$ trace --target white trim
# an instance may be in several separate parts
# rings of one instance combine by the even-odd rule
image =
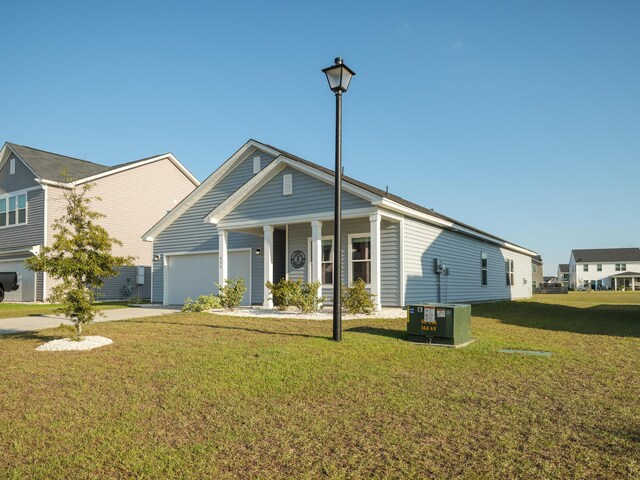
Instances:
[[[334,185],[334,177],[325,173],[282,155],[280,155],[268,166],[237,190],[203,218],[203,222],[207,223],[218,224],[232,211],[247,198],[252,195],[265,184],[272,179],[282,170],[288,166],[299,171],[324,182],[331,185]],[[360,188],[343,181],[342,190],[352,194],[372,203],[380,201],[380,197]]]
[[[400,307],[405,305],[405,259],[405,221],[403,217],[399,224],[399,259],[400,291],[399,289],[400,297]]]
[[[381,217],[380,212],[369,216],[370,226],[370,257],[371,293],[375,295],[374,301],[377,312],[381,310]]]
[[[218,224],[218,228],[233,229],[252,227],[260,227],[266,224],[278,225],[281,224],[293,224],[308,223],[313,220],[326,221],[331,221],[335,218],[333,211],[310,214],[306,214],[281,217],[276,217],[267,219],[247,220],[226,223],[224,222]],[[376,208],[363,208],[342,211],[342,219],[366,217],[376,212]]]
[[[356,233],[348,234],[347,247],[347,252],[348,272],[347,283],[349,286],[353,282],[352,273],[352,257],[351,244],[352,238],[362,237],[366,237],[370,239],[370,250],[372,248],[371,241],[371,232],[364,233]],[[369,261],[371,266],[370,275],[371,276],[371,271],[373,268],[373,256],[371,250],[370,252],[370,257]],[[367,288],[371,289],[371,283],[367,283],[366,286]]]
[[[142,236],[142,239],[146,241],[152,241],[186,211],[203,197],[219,183],[227,174],[248,157],[251,153],[257,149],[278,158],[280,153],[254,140],[249,140],[205,180],[166,215]]]
[[[269,309],[273,308],[273,299],[269,296],[270,291],[265,283],[269,282],[273,283],[274,278],[273,276],[274,270],[273,265],[274,235],[274,227],[271,225],[263,225],[264,239],[263,252],[264,258],[263,291],[263,308]]]
[[[286,280],[289,280],[289,224],[286,224],[285,227],[285,276]]]
[[[168,305],[168,298],[169,294],[168,283],[168,279],[169,273],[167,257],[206,254],[219,254],[219,250],[205,250],[201,251],[195,251],[188,252],[182,251],[166,253],[161,254],[163,266],[163,294],[162,305]],[[249,278],[247,283],[246,283],[249,295],[249,302],[251,305],[252,293],[251,285],[252,283],[252,258],[251,260],[252,248],[242,248],[228,249],[228,252],[238,252],[247,251],[249,254]],[[219,283],[220,279],[218,279]]]
[[[228,232],[225,230],[218,230],[218,243],[219,247],[218,260],[218,275],[219,281],[223,286],[228,276]]]
[[[387,199],[383,198],[380,202],[374,202],[374,205],[389,209],[417,219],[425,221],[439,227],[489,242],[520,253],[530,256],[537,256],[536,252],[527,249],[510,243],[506,241],[497,239],[470,229],[454,222],[420,212]]]
[[[331,240],[332,244],[332,263],[335,256],[334,246],[335,244],[333,235],[325,235],[320,237],[321,242],[325,240]],[[311,259],[312,255],[310,255],[310,259],[308,263],[307,276],[311,281],[315,281],[313,278],[311,270]],[[308,252],[311,252],[312,244],[312,237],[307,237],[307,242]],[[320,287],[332,287],[334,283],[328,284],[322,282]],[[320,277],[322,277],[322,270],[320,270]],[[332,272],[332,279],[333,277],[333,270]],[[324,261],[320,263],[325,263]]]
[[[15,175],[15,169],[16,171],[15,164],[15,157],[9,160],[10,165],[9,170],[9,175]]]
[[[257,157],[253,157],[253,173],[254,175],[260,172],[261,168],[261,157],[259,156],[255,156]]]

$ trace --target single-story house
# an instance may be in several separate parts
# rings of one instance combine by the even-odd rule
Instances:
[[[154,253],[152,295],[153,301],[165,304],[182,304],[186,298],[217,292],[213,284],[221,279],[243,277],[249,286],[242,304],[273,306],[264,282],[286,278],[322,282],[321,294],[331,303],[333,275],[334,172],[270,145],[250,139],[196,189],[143,236],[145,240],[153,242]],[[343,177],[341,259],[344,285],[361,277],[375,296],[377,308],[423,302],[471,302],[505,300],[530,297],[532,292],[532,262],[535,252],[349,177]]]

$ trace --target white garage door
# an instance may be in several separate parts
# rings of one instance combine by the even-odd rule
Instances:
[[[215,285],[218,281],[218,253],[209,253],[207,254],[194,254],[167,256],[167,295],[168,303],[179,305],[184,303],[185,298],[189,297],[195,300],[199,295],[206,295],[217,292]],[[250,287],[251,283],[250,270],[250,251],[228,252],[229,270],[229,278],[241,277],[245,279],[247,290],[243,298],[242,305],[250,306]]]
[[[21,261],[0,261],[0,272],[16,272],[18,276],[18,283],[20,287],[17,291],[9,292],[5,292],[5,302],[31,302],[35,301],[35,273],[25,268],[24,261],[20,260]]]

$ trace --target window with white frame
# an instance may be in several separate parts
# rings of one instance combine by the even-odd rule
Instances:
[[[583,270],[584,272],[588,272],[589,270],[589,266],[588,264],[584,264],[583,266]]]
[[[512,260],[505,260],[506,283],[506,286],[514,286],[514,261]]]
[[[488,257],[486,253],[482,252],[481,255],[481,285],[483,286],[487,286],[488,284]]]
[[[350,283],[355,281],[358,279],[362,279],[367,284],[371,284],[371,243],[370,236],[361,235],[363,236],[350,236],[350,252],[349,259]]]
[[[597,271],[600,272],[602,271],[602,264],[597,264]]]
[[[618,263],[620,264],[615,264],[615,271],[626,271],[626,263]]]
[[[323,237],[321,241],[321,265],[320,269],[321,281],[323,285],[333,285],[333,237]],[[313,256],[312,240],[309,238],[309,251],[311,252],[309,266],[309,272],[313,272],[313,263],[315,260]],[[308,277],[311,278],[311,273]]]
[[[0,227],[4,227],[22,224],[26,224],[27,220],[27,193],[0,198]]]
[[[15,158],[12,158],[10,161],[10,175],[14,175],[15,173]]]

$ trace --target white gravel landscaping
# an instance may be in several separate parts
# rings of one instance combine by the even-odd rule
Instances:
[[[48,342],[36,348],[37,351],[70,351],[89,350],[114,343],[111,339],[100,336],[86,336],[77,341],[68,338],[53,340]]]
[[[286,311],[282,311],[275,309],[267,309],[259,307],[243,307],[233,311],[223,310],[212,310],[210,313],[219,315],[245,317],[279,318],[294,319],[323,320],[331,320],[333,317],[331,308],[326,308],[319,311],[307,314],[302,314],[296,309],[290,309]],[[345,320],[350,320],[372,318],[387,319],[406,318],[406,311],[400,308],[383,308],[381,311],[375,312],[369,315],[361,314],[354,315],[343,313],[342,318]]]

